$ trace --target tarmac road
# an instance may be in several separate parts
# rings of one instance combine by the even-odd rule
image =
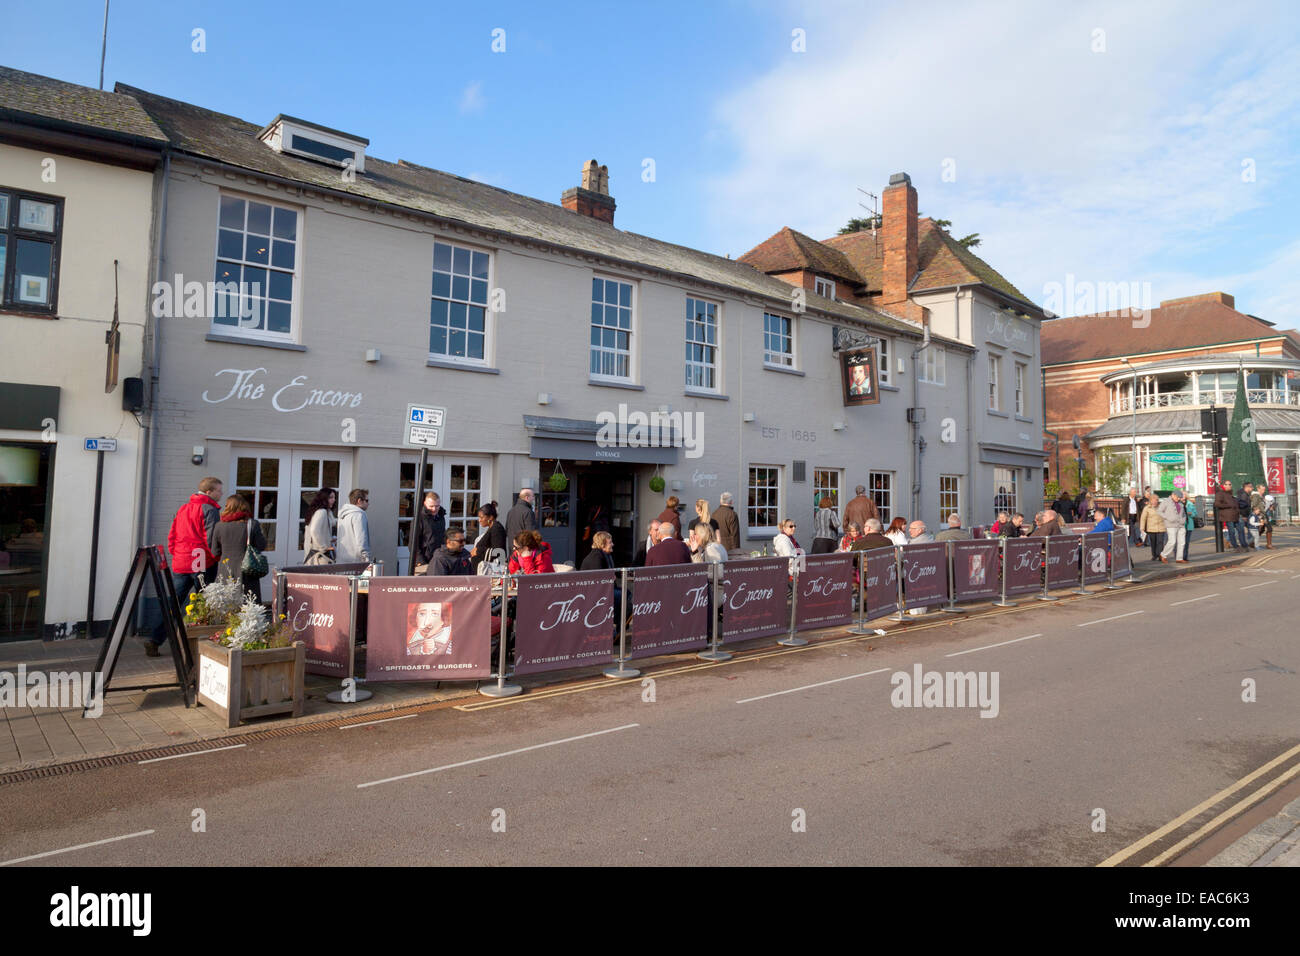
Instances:
[[[653,674],[653,689],[638,681],[479,703],[346,730],[331,729],[141,765],[130,764],[0,787],[0,862],[17,865],[640,864],[1096,865],[1300,742],[1300,655],[1294,618],[1300,554],[1287,550],[1261,568],[1205,573],[1079,600],[1031,604],[971,621],[945,614],[900,636],[851,638],[719,665],[676,664]],[[900,671],[910,684],[917,663],[927,672],[974,672],[996,696],[983,707],[894,707],[892,676]],[[1122,863],[1141,862],[1189,831],[1186,827]],[[1254,702],[1242,700],[1245,679],[1254,681]]]

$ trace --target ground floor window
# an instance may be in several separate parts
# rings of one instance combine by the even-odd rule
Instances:
[[[747,528],[750,535],[776,532],[780,521],[780,466],[750,466],[748,473],[747,498]]]
[[[840,494],[842,481],[842,472],[838,469],[814,469],[814,509],[818,506],[823,496],[830,496],[832,508],[838,509],[841,504]]]
[[[945,526],[949,515],[955,513],[961,515],[961,476],[955,475],[939,475],[939,526]]]
[[[485,501],[484,494],[487,467],[481,462],[459,461],[443,456],[431,457],[426,464],[423,485],[424,493],[433,492],[438,494],[441,506],[446,512],[446,526],[448,530],[456,528],[464,532],[468,541],[474,541],[478,533],[477,512]],[[404,549],[409,547],[411,525],[415,514],[422,505],[422,500],[417,502],[416,476],[418,460],[404,460],[399,463],[399,483],[398,548]],[[499,506],[499,516],[502,521],[511,504]]]
[[[40,637],[43,629],[45,604],[45,575],[48,557],[48,539],[50,520],[50,454],[53,444],[0,442],[0,640],[20,640]]]
[[[1011,515],[1015,514],[1018,508],[1017,477],[1017,470],[1013,468],[994,468],[994,512],[1004,511]]]
[[[303,544],[310,504],[320,489],[329,488],[337,492],[334,514],[346,500],[351,487],[351,456],[334,451],[264,446],[235,446],[232,450],[231,474],[225,485],[225,493],[238,493],[247,500],[267,539],[266,557],[272,566],[290,566],[300,564],[304,558]]]
[[[874,471],[868,473],[868,494],[876,505],[883,528],[887,528],[893,519],[893,483],[894,475],[890,472],[878,472]]]

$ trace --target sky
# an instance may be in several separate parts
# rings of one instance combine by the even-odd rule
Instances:
[[[578,182],[583,161],[607,164],[619,228],[736,258],[786,225],[823,240],[873,202],[896,171],[910,174],[922,214],[951,220],[954,235],[980,234],[979,254],[1032,300],[1062,315],[1092,310],[1092,301],[1063,298],[1122,285],[1146,308],[1166,299],[1214,291],[1233,293],[1238,309],[1291,329],[1300,320],[1300,3],[1091,2],[842,2],[472,3],[198,2],[145,3],[111,0],[104,87],[120,82],[262,124],[281,112],[368,138],[371,157],[405,159],[552,202]],[[7,11],[0,62],[8,66],[96,87],[103,25],[103,3],[44,0]]]

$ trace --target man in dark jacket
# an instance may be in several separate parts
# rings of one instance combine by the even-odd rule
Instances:
[[[649,522],[647,538],[643,539],[634,556],[633,567],[646,567],[646,559],[649,551],[658,541],[657,532],[661,523],[657,517]]]
[[[1067,492],[1062,491],[1058,499],[1054,502],[1054,506],[1061,519],[1067,523],[1073,519],[1074,511],[1074,504]]]
[[[433,554],[426,573],[430,576],[469,575],[475,573],[468,553],[464,547],[464,532],[457,528],[453,528],[447,533],[444,546]]]
[[[1064,533],[1061,527],[1058,514],[1050,509],[1042,513],[1037,525],[1029,536],[1038,536],[1045,537]]]
[[[690,548],[676,536],[676,530],[671,522],[662,522],[657,531],[658,543],[647,552],[646,566],[650,567],[692,563]]]
[[[507,541],[511,547],[520,532],[526,530],[538,530],[537,518],[533,508],[535,493],[529,488],[522,488],[519,492],[518,499],[507,515],[505,529]]]
[[[854,541],[850,548],[851,551],[862,551],[880,548],[894,548],[894,543],[883,535],[881,522],[876,518],[868,518],[863,526],[866,532],[863,536]]]
[[[1244,535],[1241,524],[1239,507],[1236,499],[1232,492],[1232,483],[1229,479],[1220,482],[1219,487],[1215,494],[1214,501],[1215,520],[1225,522],[1227,526],[1230,544],[1235,552],[1245,551]]]
[[[222,494],[223,482],[215,477],[205,477],[198,483],[198,491],[176,512],[168,534],[168,550],[172,583],[179,605],[176,609],[178,616],[183,617],[182,611],[191,592],[197,591],[215,579],[217,572],[217,560],[209,548],[209,540],[219,520],[218,500]],[[159,649],[169,636],[161,620],[150,638],[142,642],[147,657],[160,657]]]
[[[430,491],[425,494],[422,505],[412,523],[411,537],[409,542],[411,574],[425,573],[420,569],[427,566],[435,552],[442,548],[445,540],[446,512],[440,505],[440,500],[437,493]]]
[[[1258,547],[1249,522],[1257,504],[1262,507],[1262,498],[1254,492],[1254,484],[1248,481],[1243,483],[1241,492],[1236,495],[1236,499],[1242,524],[1243,539],[1246,544],[1248,550]]]
[[[844,527],[848,527],[849,523],[856,523],[866,531],[868,521],[879,517],[878,509],[874,501],[866,495],[866,486],[857,485],[855,489],[855,497],[846,504],[844,515]]]
[[[717,533],[718,541],[728,553],[739,550],[740,542],[739,521],[733,506],[735,497],[729,492],[724,492],[720,497],[720,505],[717,510],[713,512],[712,517],[717,523]]]

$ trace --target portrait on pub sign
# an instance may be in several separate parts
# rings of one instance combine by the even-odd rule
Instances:
[[[844,394],[843,398],[845,406],[875,404],[879,402],[879,396],[876,352],[875,348],[865,348],[841,353],[841,367]]]

